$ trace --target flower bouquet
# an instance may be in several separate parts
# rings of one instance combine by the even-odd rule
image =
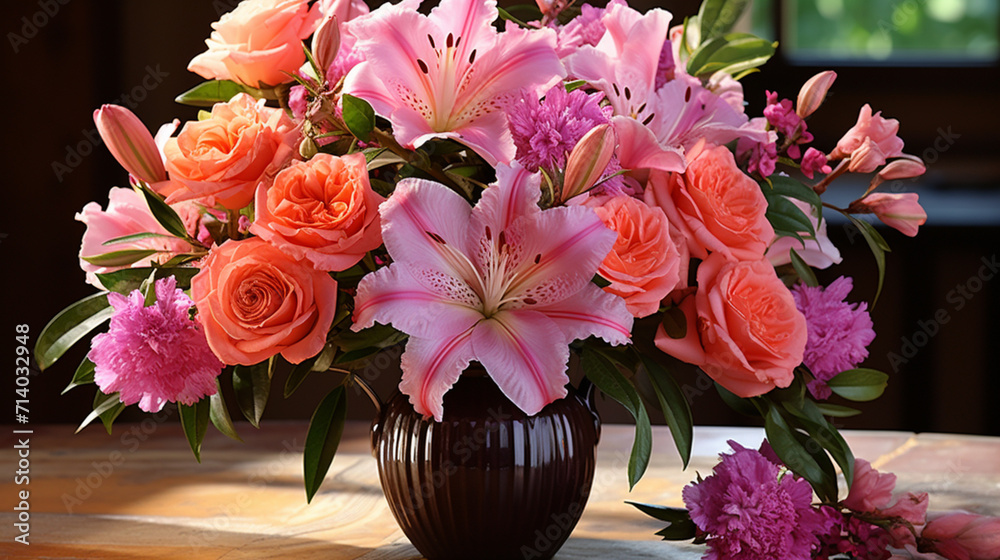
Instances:
[[[358,0],[245,0],[214,24],[207,51],[193,58],[188,69],[209,80],[176,98],[181,103],[202,107],[195,120],[165,124],[154,136],[128,109],[106,105],[94,113],[100,135],[128,175],[131,188],[111,188],[106,208],[90,202],[76,218],[87,225],[79,257],[89,283],[102,291],[67,308],[48,324],[35,349],[40,366],[49,367],[70,347],[101,327],[69,387],[97,384],[94,409],[80,428],[99,418],[108,429],[126,405],[153,413],[174,402],[196,459],[209,424],[239,440],[220,383],[231,383],[242,415],[256,428],[283,362],[286,398],[314,375],[339,375],[343,382],[319,402],[308,429],[304,459],[306,498],[315,495],[335,455],[346,416],[345,387],[366,382],[354,373],[379,350],[403,344],[399,402],[423,427],[450,422],[449,410],[485,408],[478,396],[447,400],[470,375],[516,408],[526,426],[569,399],[588,399],[570,384],[569,363],[579,364],[584,380],[631,411],[637,429],[626,475],[631,486],[641,478],[651,457],[650,405],[662,411],[685,465],[692,451],[692,412],[672,372],[688,363],[709,375],[726,404],[762,419],[769,443],[759,451],[734,445],[713,474],[684,489],[685,509],[635,504],[669,525],[660,536],[707,543],[709,558],[888,558],[891,549],[924,557],[996,558],[996,520],[957,513],[928,519],[925,494],[892,499],[893,480],[854,456],[829,419],[859,412],[827,399],[872,400],[881,394],[888,376],[859,366],[875,333],[865,303],[849,303],[850,277],[820,287],[813,272],[842,260],[826,235],[825,215],[836,211],[856,226],[876,257],[880,290],[887,243],[862,213],[912,236],[926,218],[914,194],[880,194],[881,182],[923,174],[921,160],[903,153],[897,123],[866,106],[831,152],[813,146],[806,120],[820,106],[836,75],[825,71],[804,84],[795,103],[769,91],[763,116],[746,115],[740,79],[766,62],[777,45],[732,29],[746,2],[706,0],[698,14],[675,25],[662,8],[640,13],[618,0],[603,8],[556,0],[508,12],[489,0],[443,0],[425,16],[416,0],[370,8]],[[870,187],[845,209],[824,203],[820,195],[846,173],[871,175]],[[573,429],[589,424],[591,476],[596,435],[593,414],[562,412]],[[649,340],[637,340],[636,320],[656,327]],[[848,483],[849,495],[839,499],[837,467]],[[578,490],[585,502],[590,482],[583,467]]]

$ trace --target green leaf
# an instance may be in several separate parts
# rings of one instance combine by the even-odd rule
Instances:
[[[780,229],[795,232],[805,232],[815,237],[815,229],[811,220],[800,208],[784,196],[764,191],[768,204],[765,215],[775,230]]]
[[[150,232],[144,232],[113,238],[108,240],[101,244],[105,246],[122,243],[126,243],[146,239],[158,239],[162,238],[171,239],[176,239],[176,237],[172,235]]]
[[[761,66],[774,54],[777,44],[746,33],[731,33],[721,37],[717,37],[704,42],[691,56],[687,63],[688,73],[696,77],[709,76],[720,71],[730,74],[737,74],[749,69]]]
[[[872,309],[875,306],[882,290],[885,276],[885,253],[890,251],[888,244],[872,225],[867,222],[845,213],[845,214],[858,229],[862,234],[870,248],[876,261],[878,269],[878,281],[876,293],[872,303]]]
[[[808,481],[822,500],[832,502],[837,501],[837,484],[835,471],[822,446],[815,442],[809,443],[809,437],[790,427],[777,407],[771,407],[765,418],[765,432],[768,440],[777,455],[788,468]]]
[[[294,367],[286,381],[284,389],[284,397],[287,398],[291,396],[309,374],[313,372],[320,372],[328,370],[331,365],[336,354],[336,348],[328,344],[318,355],[304,361]]]
[[[342,113],[344,122],[350,132],[358,139],[364,142],[368,142],[375,127],[375,115],[374,111],[368,102],[348,94],[342,94],[342,100],[343,108]]]
[[[40,369],[44,370],[54,363],[71,347],[77,342],[109,319],[113,313],[107,298],[108,292],[101,292],[78,301],[66,308],[54,317],[42,330],[35,347],[35,358]]]
[[[508,11],[501,7],[497,6],[496,8],[498,12],[500,19],[507,21],[510,21],[522,28],[528,28],[529,26],[524,22],[510,14]]]
[[[813,401],[805,400],[800,407],[794,407],[787,403],[783,403],[785,408],[795,417],[789,419],[796,426],[802,429],[815,441],[828,451],[836,463],[840,466],[849,487],[853,479],[853,472],[855,459],[849,446],[835,427],[831,425]]]
[[[814,287],[818,286],[819,284],[813,270],[798,254],[794,249],[790,249],[790,254],[791,262],[795,270],[799,277],[807,286]]]
[[[406,160],[394,153],[383,148],[372,151],[366,151],[367,169],[371,171],[385,166],[406,163]]]
[[[207,431],[207,426],[209,421],[211,405],[210,398],[204,398],[190,406],[178,403],[178,410],[183,430],[197,461],[200,463],[200,456],[201,446]]]
[[[690,515],[687,509],[683,508],[672,507],[635,502],[626,500],[626,503],[635,507],[644,513],[658,520],[672,523],[690,519]]]
[[[85,427],[98,418],[102,420],[108,433],[111,434],[111,426],[114,420],[126,406],[120,402],[118,393],[107,395],[98,390],[95,396],[92,412],[87,416],[77,429],[75,433],[82,431]]]
[[[860,402],[871,401],[881,396],[887,385],[889,375],[873,369],[859,368],[842,372],[827,382],[832,391],[836,394],[849,400]]]
[[[141,183],[134,188],[143,195],[152,215],[157,221],[168,232],[179,238],[187,240],[189,236],[182,220],[173,208],[166,203],[161,196],[156,193],[143,183]]]
[[[179,95],[175,99],[176,103],[199,107],[209,107],[219,102],[227,102],[239,93],[247,93],[256,98],[266,97],[261,89],[252,88],[229,80],[210,80],[198,85]]]
[[[824,403],[816,403],[816,407],[826,416],[841,418],[853,417],[862,414],[860,410],[849,407],[834,404]]]
[[[84,359],[78,367],[69,385],[63,390],[61,394],[64,394],[74,388],[80,386],[87,384],[94,383],[95,364],[85,357]]]
[[[259,428],[259,422],[265,408],[270,391],[272,359],[249,366],[238,365],[233,368],[233,387],[236,394],[237,403],[244,416],[255,428]]]
[[[652,433],[647,411],[636,389],[606,357],[588,347],[584,347],[581,359],[584,372],[588,379],[603,392],[623,405],[632,415],[636,422],[635,435],[628,468],[628,475],[630,488],[634,487],[646,470],[651,452],[652,440]]]
[[[716,381],[715,387],[721,398],[725,404],[738,413],[748,416],[762,416],[760,411],[753,403],[755,402],[750,398],[742,398],[734,394],[717,382]]]
[[[80,257],[85,261],[95,266],[108,267],[126,266],[153,255],[160,251],[152,249],[127,249],[125,250],[114,251],[88,257]]]
[[[346,420],[347,402],[344,385],[341,385],[330,392],[320,403],[313,415],[309,426],[303,455],[304,465],[304,478],[307,502],[311,500],[321,485],[336,453],[342,436]]]
[[[343,353],[336,358],[335,362],[341,364],[356,361],[374,355],[383,349],[405,341],[408,336],[388,325],[377,324],[373,326],[358,332],[345,331],[339,334],[335,341],[337,346]]]
[[[568,93],[587,85],[587,82],[584,80],[573,80],[575,81],[565,82],[564,85],[565,89]]]
[[[243,441],[236,431],[223,396],[221,384],[218,378],[216,378],[216,393],[210,397],[210,419],[215,427],[223,434],[237,441]]]
[[[177,267],[171,268],[149,267],[141,267],[139,268],[129,268],[107,273],[97,274],[98,279],[104,287],[111,291],[127,295],[137,288],[155,272],[155,278],[159,279],[174,276],[179,289],[186,290],[190,288],[191,280],[200,270],[193,267]]]
[[[803,201],[811,205],[815,211],[815,216],[822,217],[822,198],[811,187],[791,177],[779,175],[773,175],[760,184],[766,196],[770,194],[781,195],[786,197],[793,198]]]
[[[689,520],[672,523],[667,527],[655,533],[656,535],[660,536],[665,540],[688,540],[694,538],[697,534],[697,527],[692,520]]]
[[[683,394],[672,375],[660,364],[644,355],[640,355],[642,364],[648,374],[677,449],[682,459],[683,468],[687,469],[692,451],[693,431],[693,419],[689,404]]]
[[[700,22],[700,33],[703,41],[715,38],[731,31],[733,27],[749,4],[749,0],[705,0],[701,5],[698,15]]]

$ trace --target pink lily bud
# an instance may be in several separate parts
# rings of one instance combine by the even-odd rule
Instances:
[[[910,237],[916,236],[919,227],[925,223],[927,218],[926,212],[918,202],[918,195],[914,193],[891,194],[887,193],[873,193],[851,204],[847,211],[854,213],[873,213],[887,225]]]
[[[799,117],[806,118],[818,109],[825,99],[829,89],[832,85],[836,78],[836,72],[828,71],[821,72],[809,79],[801,88],[797,98],[796,111]]]
[[[829,156],[830,160],[839,160],[852,155],[854,151],[859,148],[866,138],[874,144],[885,157],[898,157],[902,156],[903,141],[898,137],[899,121],[895,119],[887,119],[881,116],[881,112],[873,113],[870,105],[865,104],[860,111],[857,123],[839,140],[837,146]]]
[[[142,122],[129,109],[116,105],[104,105],[94,112],[94,120],[101,138],[120,165],[132,175],[143,181],[150,183],[165,181],[167,176],[160,153],[151,134]]]
[[[883,180],[891,180],[912,178],[922,175],[927,170],[920,158],[904,154],[904,156],[891,162],[877,174]]]
[[[341,37],[340,36],[340,27],[336,15],[331,14],[326,17],[313,35],[311,46],[311,51],[321,71],[325,74],[333,64],[340,48]]]
[[[567,200],[592,188],[601,177],[613,157],[617,142],[613,128],[606,123],[592,128],[576,145],[571,152],[568,159],[563,187],[562,200]]]
[[[932,514],[922,533],[922,539],[935,540],[934,547],[936,551],[947,555],[948,558],[967,558],[971,560],[993,560],[1000,557],[1000,518],[983,516],[962,511],[954,511],[942,513]]]
[[[886,162],[886,157],[877,144],[872,142],[871,138],[866,137],[861,144],[850,155],[850,160],[848,166],[848,170],[852,172],[865,173],[870,173]]]

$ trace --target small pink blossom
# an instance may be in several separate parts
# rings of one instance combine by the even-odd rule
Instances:
[[[812,179],[817,172],[825,174],[829,174],[833,169],[828,165],[826,156],[820,151],[810,146],[806,151],[801,161],[801,171],[807,178]]]
[[[766,91],[767,104],[763,113],[769,124],[791,143],[787,149],[788,156],[796,160],[800,156],[799,144],[807,144],[813,140],[812,134],[807,131],[807,126],[804,120],[794,111],[791,100],[783,99],[779,101],[777,93]]]
[[[88,357],[95,365],[95,381],[102,392],[109,395],[118,391],[122,404],[138,404],[145,412],[158,412],[168,401],[191,405],[216,391],[216,379],[225,365],[212,353],[200,323],[189,318],[189,310],[195,304],[177,287],[174,276],[155,281],[156,303],[145,307],[143,294],[136,289],[127,297],[113,292],[108,294],[108,299],[114,309],[109,331],[93,337]]]
[[[882,222],[891,227],[910,237],[917,236],[918,228],[926,223],[927,216],[926,212],[919,203],[919,195],[915,193],[872,193],[862,199],[851,204],[847,211],[854,213],[874,213]]]
[[[903,142],[897,135],[900,123],[895,119],[886,119],[881,116],[881,112],[873,114],[870,105],[866,104],[861,109],[857,123],[839,140],[835,149],[830,155],[830,160],[837,160],[849,157],[861,146],[867,137],[885,158],[898,157],[902,155]]]

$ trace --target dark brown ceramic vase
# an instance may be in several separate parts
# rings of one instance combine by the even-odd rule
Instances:
[[[430,560],[475,560],[549,559],[563,545],[578,521],[589,495],[595,468],[595,451],[600,431],[599,419],[586,396],[574,393],[549,405],[533,417],[525,414],[512,404],[480,367],[474,365],[445,396],[443,421],[426,420],[414,411],[405,395],[397,393],[382,409],[373,427],[373,452],[377,460],[382,488],[395,518],[413,545]]]

